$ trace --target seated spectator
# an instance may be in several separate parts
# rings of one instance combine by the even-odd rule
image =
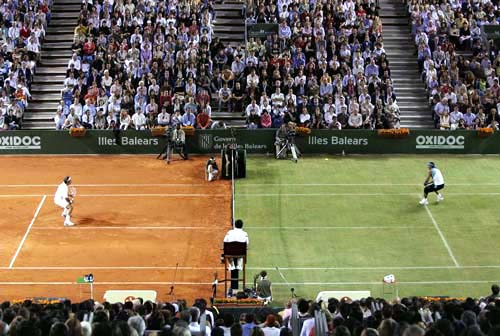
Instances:
[[[210,127],[211,121],[210,116],[206,113],[206,109],[202,109],[200,113],[198,114],[196,118],[196,122],[197,128],[204,129],[206,129]]]

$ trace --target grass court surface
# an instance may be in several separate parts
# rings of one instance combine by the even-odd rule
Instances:
[[[321,290],[370,290],[373,296],[393,296],[387,288],[383,291],[382,280],[384,275],[395,273],[399,296],[420,295],[479,296],[488,295],[491,283],[500,282],[500,246],[497,233],[500,226],[500,158],[492,156],[395,156],[305,157],[297,164],[260,157],[247,160],[247,179],[236,181],[235,218],[242,218],[250,238],[249,262],[250,276],[265,268],[270,274],[276,298],[280,301],[290,296],[289,287],[294,287],[297,295],[312,298]],[[427,171],[426,162],[433,160],[442,171],[445,179],[444,202],[437,204],[435,194],[429,195],[429,207],[418,205]],[[276,267],[280,269],[285,279],[281,277]]]

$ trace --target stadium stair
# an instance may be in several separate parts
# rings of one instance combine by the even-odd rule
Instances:
[[[61,91],[66,72],[67,64],[71,56],[71,47],[73,40],[74,29],[76,26],[80,11],[80,2],[72,0],[54,0],[52,11],[52,17],[46,32],[45,40],[42,47],[42,51],[41,64],[37,68],[32,85],[31,92],[32,98],[24,115],[23,128],[28,129],[50,129],[54,128],[53,118],[61,98]]]
[[[239,0],[226,0],[222,2],[215,2],[214,7],[216,14],[216,20],[213,27],[214,33],[214,37],[218,37],[225,46],[230,45],[234,47],[238,45],[244,45],[245,41],[245,23],[243,15],[244,6],[244,2]],[[243,111],[238,111],[228,112],[227,108],[223,107],[219,113],[218,108],[218,92],[213,92],[211,101],[212,113],[212,118],[214,121],[223,120],[228,126],[235,127],[245,127],[245,118],[241,115]]]
[[[405,5],[399,0],[379,0],[380,11],[383,27],[383,36],[384,46],[391,71],[397,101],[401,114],[401,127],[425,129],[430,129],[434,128],[426,91],[424,87],[418,70],[417,59],[414,44],[412,40],[408,16]]]

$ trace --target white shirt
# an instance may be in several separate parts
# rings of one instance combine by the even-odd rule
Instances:
[[[146,118],[144,114],[140,113],[136,113],[132,116],[132,120],[137,130],[144,126],[146,122]]]
[[[441,172],[438,168],[432,168],[431,171],[431,175],[435,186],[443,185],[444,184],[444,180],[443,176]]]
[[[188,325],[189,331],[193,334],[202,332],[201,331],[201,327],[199,323],[197,322],[192,322]],[[211,335],[211,328],[208,326],[206,326],[205,333],[205,335]]]
[[[274,327],[263,327],[262,330],[265,336],[279,336],[280,334],[281,329]]]
[[[226,234],[224,238],[224,242],[240,242],[244,243],[249,244],[249,241],[248,234],[244,231],[241,229],[236,228],[229,230]]]
[[[69,189],[67,184],[63,182],[58,186],[54,198],[54,202],[57,204],[63,202],[67,202],[66,198],[68,198],[68,191]]]

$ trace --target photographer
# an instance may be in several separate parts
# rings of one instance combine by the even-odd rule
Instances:
[[[268,280],[266,271],[261,271],[259,275],[258,274],[258,279],[256,283],[256,288],[257,298],[266,302],[271,302],[272,300],[272,284],[270,280]]]
[[[174,146],[174,148],[178,150],[180,156],[185,160],[189,159],[188,158],[188,153],[185,140],[185,133],[180,124],[178,124],[174,130],[172,134],[172,139]]]
[[[210,182],[217,179],[218,177],[219,172],[218,168],[217,163],[214,156],[211,156],[206,165],[206,177],[209,182]]]

